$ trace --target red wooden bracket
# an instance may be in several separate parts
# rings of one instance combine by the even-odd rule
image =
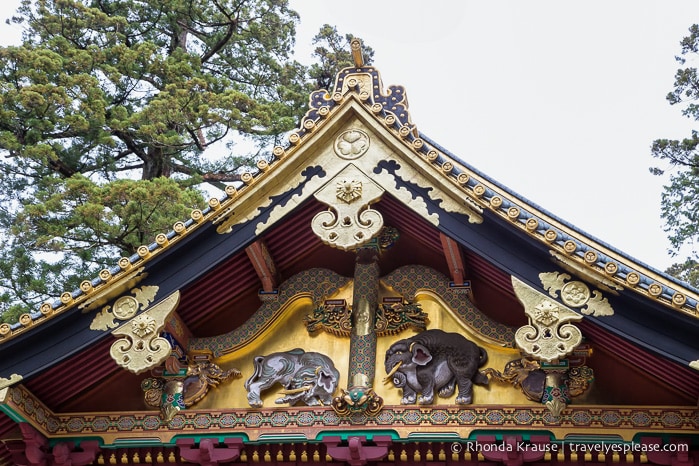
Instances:
[[[543,460],[551,439],[547,436],[542,436],[532,435],[528,443],[524,443],[521,436],[505,436],[502,443],[496,446],[496,436],[477,436],[476,440],[482,447],[481,453],[487,460],[492,461],[501,462],[506,466],[522,466],[525,462],[528,463]]]
[[[200,440],[198,447],[195,447],[195,441],[193,438],[177,439],[176,444],[179,449],[181,457],[190,462],[198,464],[202,466],[216,466],[220,464],[237,460],[240,456],[243,443],[242,439],[238,438],[227,438],[223,440],[224,446],[220,447],[218,440],[205,438]]]
[[[354,436],[347,438],[347,446],[339,446],[342,442],[341,437],[330,436],[324,438],[323,441],[327,448],[327,452],[335,461],[345,461],[351,466],[365,466],[368,462],[379,460],[387,456],[389,447],[392,443],[391,436],[374,436],[372,440],[373,445],[367,445],[366,437],[362,436]]]
[[[70,442],[60,442],[54,445],[50,455],[48,440],[28,423],[18,423],[22,434],[22,442],[14,442],[8,447],[16,464],[22,464],[28,466],[85,466],[94,462],[100,449],[99,441],[81,441],[80,446],[80,451],[74,451],[74,444]]]

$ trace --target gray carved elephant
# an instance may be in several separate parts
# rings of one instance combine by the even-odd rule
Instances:
[[[248,392],[247,397],[251,407],[262,407],[263,403],[260,397],[261,391],[265,390],[277,383],[283,386],[282,393],[286,395],[274,401],[278,404],[288,403],[294,405],[299,402],[312,406],[321,404],[330,405],[339,382],[339,373],[334,366],[333,362],[325,355],[313,352],[306,352],[302,349],[298,348],[289,351],[273,353],[266,356],[258,356],[254,358],[254,374],[243,384]]]
[[[441,397],[450,397],[458,386],[457,404],[470,404],[472,400],[472,391],[473,383],[488,385],[488,378],[477,369],[487,361],[486,351],[458,333],[448,333],[438,329],[429,329],[410,338],[397,341],[386,351],[385,359],[386,381],[390,380],[403,391],[402,404],[429,404],[433,402],[435,389]]]

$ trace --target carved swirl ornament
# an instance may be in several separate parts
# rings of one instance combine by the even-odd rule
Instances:
[[[166,339],[159,336],[159,332],[164,326],[167,319],[177,306],[179,299],[179,292],[175,292],[153,307],[136,316],[112,332],[113,336],[122,337],[113,343],[110,349],[110,355],[118,365],[137,375],[160,364],[170,355],[172,347]]]
[[[539,276],[542,284],[552,297],[557,298],[559,293],[562,301],[567,305],[574,308],[580,308],[580,312],[586,315],[591,315],[596,317],[609,316],[614,314],[614,310],[609,303],[606,297],[598,290],[592,290],[584,283],[580,281],[566,281],[571,279],[570,275],[557,272],[540,273]]]
[[[365,244],[381,232],[383,225],[383,219],[379,212],[370,208],[369,203],[379,199],[384,190],[375,183],[354,165],[350,164],[331,180],[314,194],[317,199],[329,206],[330,210],[324,211],[315,215],[311,222],[313,231],[325,244],[344,250],[350,250]]]
[[[516,295],[523,304],[530,323],[519,328],[515,334],[515,340],[518,347],[527,355],[539,361],[551,362],[563,358],[572,352],[582,342],[582,335],[579,329],[568,322],[581,320],[582,316],[550,299],[513,277],[512,281]]]
[[[123,321],[131,319],[138,313],[139,309],[145,309],[153,301],[158,290],[158,286],[142,286],[144,287],[131,289],[131,293],[135,296],[124,295],[117,299],[114,303],[113,307],[105,306],[100,312],[96,313],[90,326],[91,330],[105,331],[121,325],[114,320],[117,319]]]

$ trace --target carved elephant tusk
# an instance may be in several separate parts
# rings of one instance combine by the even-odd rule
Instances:
[[[383,383],[386,384],[390,381],[391,377],[396,373],[403,363],[403,361],[399,361],[391,370],[383,380]]]
[[[310,385],[304,385],[304,386],[294,389],[283,389],[278,393],[287,395],[291,394],[295,394],[308,391],[313,387]]]

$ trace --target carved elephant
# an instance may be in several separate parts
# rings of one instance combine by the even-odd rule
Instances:
[[[488,360],[486,351],[458,333],[448,333],[438,329],[429,329],[410,338],[397,341],[386,351],[385,359],[386,381],[391,380],[395,386],[403,390],[402,404],[429,404],[433,402],[435,389],[441,397],[450,397],[458,386],[457,404],[470,404],[472,400],[472,391],[473,383],[488,385],[488,378],[478,370]]]
[[[321,404],[328,405],[332,403],[333,395],[338,385],[340,376],[333,363],[327,356],[314,352],[306,352],[302,349],[297,348],[289,351],[273,353],[266,356],[258,356],[254,358],[254,374],[243,384],[248,392],[247,397],[251,407],[262,407],[261,392],[278,383],[283,387],[282,393],[286,396],[274,400],[278,404],[288,403],[294,405],[299,402],[312,406]]]

